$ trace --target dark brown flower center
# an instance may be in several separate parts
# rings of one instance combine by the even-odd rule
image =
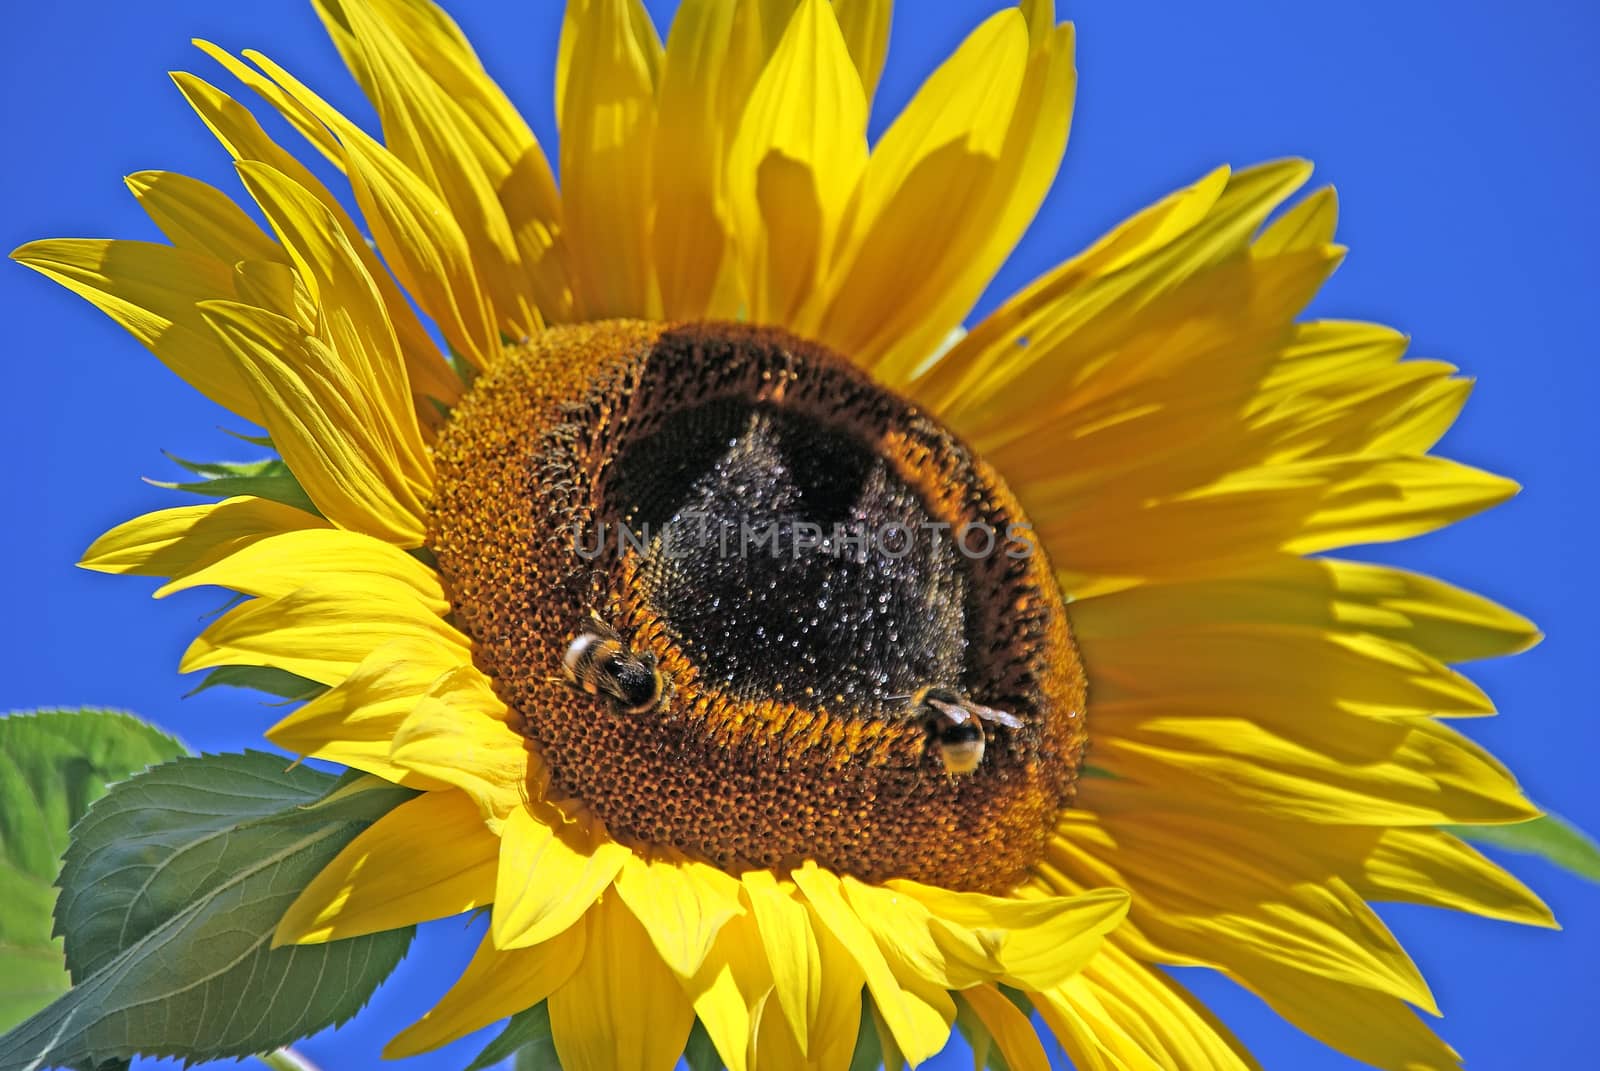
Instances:
[[[997,475],[933,420],[821,347],[774,331],[727,324],[668,325],[618,322],[554,329],[514,352],[472,388],[437,445],[439,481],[430,541],[480,663],[565,792],[584,801],[622,841],[678,850],[729,869],[815,862],[871,881],[900,876],[961,888],[1000,889],[1015,883],[1038,858],[1055,814],[1069,802],[1084,744],[1084,680],[1055,580],[1016,503]]]

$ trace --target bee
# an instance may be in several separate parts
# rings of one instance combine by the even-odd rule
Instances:
[[[969,775],[982,761],[986,744],[985,723],[1015,730],[1023,728],[1025,724],[1012,714],[973,702],[954,689],[936,686],[921,687],[909,697],[909,705],[922,719],[931,737],[937,744],[946,772],[952,775]]]
[[[569,644],[563,656],[562,668],[564,678],[569,685],[590,695],[609,699],[616,711],[631,715],[643,715],[665,707],[670,693],[665,675],[657,668],[655,653],[647,651],[637,655],[611,626],[591,610],[587,630],[580,633]]]

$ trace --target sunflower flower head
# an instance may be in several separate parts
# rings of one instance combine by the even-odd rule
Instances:
[[[928,1059],[959,1025],[1017,1069],[1048,1067],[1047,1037],[1080,1068],[1246,1069],[1257,1065],[1162,966],[1212,966],[1326,1043],[1382,1068],[1455,1068],[1457,1059],[1407,1008],[1436,1011],[1425,982],[1368,903],[1399,899],[1547,926],[1549,912],[1518,883],[1439,825],[1517,822],[1537,815],[1504,767],[1441,719],[1492,712],[1485,694],[1448,664],[1521,650],[1538,637],[1521,617],[1437,580],[1320,553],[1425,533],[1506,499],[1514,484],[1429,454],[1468,394],[1449,364],[1404,358],[1405,338],[1373,323],[1296,320],[1340,260],[1331,190],[1281,209],[1310,174],[1296,159],[1213,173],[1141,212],[965,330],[962,323],[1035,214],[1065,149],[1075,87],[1072,30],[1045,0],[1002,9],[975,28],[872,145],[866,121],[888,42],[889,0],[683,0],[663,46],[639,0],[569,0],[558,52],[556,170],[450,18],[425,0],[318,0],[317,10],[382,123],[368,133],[264,55],[198,46],[349,178],[359,219],[229,93],[188,72],[173,80],[234,161],[250,212],[198,179],[146,171],[128,183],[169,243],[49,239],[13,255],[97,304],[203,394],[266,432],[275,475],[232,497],[138,517],[97,540],[84,565],[242,595],[186,651],[184,671],[255,669],[304,701],[267,733],[278,746],[416,789],[322,870],[278,925],[280,943],[321,943],[487,908],[489,931],[459,982],[386,1053],[419,1053],[544,1002],[563,1067],[669,1069],[697,1023],[730,1069],[845,1068],[868,1037],[889,1068]]]

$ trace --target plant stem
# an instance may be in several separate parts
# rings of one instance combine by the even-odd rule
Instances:
[[[319,1071],[316,1065],[300,1054],[289,1048],[282,1048],[273,1052],[259,1055],[255,1058],[274,1071]]]

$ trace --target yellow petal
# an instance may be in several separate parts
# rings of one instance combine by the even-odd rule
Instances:
[[[498,320],[482,288],[469,245],[447,204],[396,156],[281,68],[262,57],[257,61],[290,95],[296,104],[334,133],[348,167],[354,191],[379,248],[399,280],[440,329],[453,348],[480,368],[487,368],[499,355]]]
[[[1077,630],[1093,635],[1128,634],[1155,621],[1172,628],[1218,621],[1293,624],[1342,631],[1371,633],[1407,645],[1446,662],[1460,662],[1515,653],[1532,645],[1540,636],[1530,621],[1478,595],[1428,577],[1387,566],[1332,560],[1278,556],[1229,576],[1139,587],[1077,604],[1072,613]]]
[[[1075,82],[1070,25],[1048,35],[1032,55],[1025,18],[1010,9],[991,17],[936,71],[874,149],[849,217],[848,234],[826,284],[829,304],[821,317],[821,336],[892,383],[905,382],[965,316],[1026,227],[1053,180],[1067,137]],[[920,265],[914,274],[895,269],[908,262]]]
[[[682,1053],[694,1018],[693,1010],[679,983],[652,948],[643,927],[615,896],[606,896],[587,917],[588,941],[582,963],[569,981],[549,997],[549,1010],[555,1045],[562,1067],[570,1071],[671,1071]]]
[[[1246,984],[1276,1012],[1308,1034],[1363,1063],[1389,1071],[1459,1071],[1461,1061],[1402,1001],[1371,990],[1335,982],[1284,964],[1262,961],[1248,966],[1249,980]]]
[[[484,825],[474,802],[461,791],[427,792],[396,807],[355,838],[305,888],[278,923],[273,944],[319,943],[383,931],[454,915],[492,901],[500,842]]]
[[[561,133],[560,166],[567,246],[570,256],[577,318],[591,320],[622,316],[650,317],[656,304],[649,243],[650,163],[654,137],[654,78],[660,47],[638,0],[569,0],[560,45],[557,110]]]
[[[862,1018],[864,973],[856,957],[808,907],[808,913],[821,956],[821,999],[815,1012],[808,1022],[810,1037],[807,1043],[807,1058],[821,1068],[838,1068],[848,1065]]]
[[[1345,546],[1407,539],[1443,527],[1511,498],[1520,488],[1513,481],[1442,458],[1397,456],[1375,458],[1336,469],[1337,478],[1298,534],[1284,543],[1285,549],[1304,554]]]
[[[1049,1061],[1028,1016],[992,985],[982,985],[961,991],[961,996],[976,1014],[1013,1071],[1050,1071]]]
[[[878,1004],[868,996],[865,1002],[878,1042],[884,1068],[899,1071],[907,1066],[908,1060],[898,1044]]]
[[[381,1054],[389,1060],[430,1051],[493,1023],[530,1008],[551,995],[571,978],[588,952],[587,929],[581,923],[535,947],[510,951],[498,949],[487,936],[458,982],[425,1017],[390,1041]]]
[[[867,99],[828,0],[803,0],[752,91],[729,156],[729,196],[735,235],[738,240],[751,321],[798,326],[801,305],[812,295],[833,252],[836,233],[866,161]]]
[[[1260,1071],[1260,1066],[1228,1031],[1207,1010],[1157,969],[1143,964],[1116,947],[1108,946],[1080,975],[1054,990],[1029,995],[1079,1067],[1182,1069],[1188,1071]]]
[[[266,732],[267,738],[289,752],[361,769],[400,784],[423,789],[449,788],[451,783],[424,775],[391,759],[392,743],[411,713],[445,673],[461,668],[471,656],[459,643],[446,643],[423,632],[390,640],[364,657],[347,679],[298,708]]]
[[[281,533],[251,542],[206,567],[194,570],[158,589],[157,597],[203,585],[219,585],[250,596],[279,598],[305,586],[331,588],[353,576],[387,579],[409,587],[427,609],[442,617],[451,610],[436,573],[414,557],[386,543],[353,532],[315,528]]]
[[[1132,315],[1097,316],[1038,341],[1056,354],[1051,365],[1033,368],[1031,405],[1021,381],[1008,381],[993,397],[985,418],[964,428],[982,450],[1032,501],[1036,520],[1045,525],[1086,501],[1114,503],[1159,500],[1204,486],[1233,471],[1273,459],[1271,415],[1255,415],[1260,380],[1273,363],[1282,339],[1337,263],[1337,251],[1322,249],[1262,259],[1237,256],[1193,274]],[[1071,449],[1075,464],[1060,465],[1060,449]],[[1207,438],[1208,450],[1195,451],[1191,444],[1199,436]]]
[[[980,947],[985,956],[978,963],[991,980],[999,980],[1018,987],[1034,989],[1049,988],[1078,971],[1096,954],[1105,936],[1121,923],[1128,911],[1129,897],[1122,889],[1101,889],[1075,896],[1026,900],[950,891],[910,881],[890,881],[890,888],[921,904],[931,914],[933,935],[952,958],[962,957],[974,966],[973,950]]]
[[[805,907],[795,896],[793,887],[781,887],[769,871],[751,871],[742,876],[742,880],[774,983],[774,999],[798,1043],[802,1055],[809,1053],[809,1042],[827,996],[820,941]]]
[[[722,203],[724,196],[724,160],[733,136],[726,94],[739,92],[729,54],[735,29],[736,6],[717,0],[686,0],[675,14],[667,44],[657,102],[656,138],[673,151],[655,154],[653,177],[656,214],[651,239],[664,316],[669,319],[697,319],[711,314],[719,279],[729,258],[731,236]],[[722,315],[735,316],[737,308],[720,311]]]
[[[1168,532],[1214,522],[1216,539],[1230,541],[1234,549],[1226,556],[1206,543],[1200,546],[1190,572],[1277,549],[1306,554],[1346,545],[1401,540],[1439,528],[1508,499],[1518,490],[1513,482],[1440,458],[1404,456],[1330,458],[1237,471],[1210,486],[1164,502],[1154,502],[1132,516],[1119,508],[1108,511],[1123,520],[1130,547],[1147,548],[1144,532],[1157,526]],[[1104,563],[1114,557],[1089,547],[1100,545],[1105,527],[1083,535],[1084,558]]]
[[[354,24],[337,2],[317,3],[317,9],[347,64],[373,101],[386,93],[394,99],[379,107],[387,134],[392,126],[399,138],[390,147],[420,175],[429,174],[425,152],[434,146],[406,130],[407,117],[447,124],[445,129],[430,134],[434,142],[467,150],[499,200],[535,307],[547,319],[562,322],[572,318],[561,229],[560,198],[547,159],[525,121],[483,68],[467,39],[446,13],[427,0],[371,0],[368,23],[381,22],[387,34],[371,34],[366,47],[386,50],[391,74],[397,59],[406,62],[404,77],[382,85],[369,65]]]
[[[720,929],[729,920],[742,913],[738,882],[718,869],[700,863],[647,860],[628,854],[616,879],[616,892],[644,927],[661,958],[680,979],[688,979],[698,973]]]
[[[247,110],[206,81],[182,71],[171,75],[183,95],[236,161],[258,161],[287,178],[293,185],[310,194],[326,210],[376,286],[403,353],[413,390],[449,404],[460,396],[461,384],[451,371],[411,310],[407,300],[335,197],[300,162],[270,139]]]
[[[1275,827],[1257,829],[1235,816],[1211,816],[1170,809],[1141,811],[1136,817],[1126,806],[1141,798],[1142,789],[1097,788],[1096,802],[1064,813],[1048,855],[1070,873],[1086,876],[1095,870],[1078,859],[1083,855],[1114,870],[1116,882],[1133,894],[1130,916],[1141,932],[1177,962],[1214,964],[1249,980],[1248,965],[1262,959],[1395,996],[1437,1012],[1431,994],[1416,967],[1367,904],[1310,853],[1271,835]],[[1079,832],[1098,824],[1112,844],[1099,846]],[[1089,805],[1102,812],[1115,803],[1115,813],[1089,813]]]
[[[1083,357],[1095,350],[1094,334],[1140,324],[1142,307],[1163,297],[1196,273],[1220,263],[1243,249],[1261,220],[1308,177],[1310,165],[1289,159],[1230,174],[1213,173],[1189,191],[1135,218],[1079,258],[1068,262],[1022,291],[962,339],[917,384],[916,395],[968,435],[1005,424],[1036,406],[1039,395],[1037,377],[1026,374],[1037,369],[1052,374],[1083,367]],[[1086,274],[1128,257],[1121,269],[1086,279]]]
[[[351,394],[351,410],[380,425],[373,430],[374,439],[389,446],[395,469],[421,486],[431,488],[433,470],[415,419],[406,365],[380,295],[371,276],[329,212],[311,193],[279,172],[256,162],[239,163],[240,178],[262,209],[293,260],[299,275],[319,305],[318,338],[334,352]]]
[[[523,736],[502,720],[506,709],[494,695],[488,681],[468,660],[439,678],[426,696],[418,701],[394,735],[388,757],[395,765],[466,791],[476,801],[488,827],[498,833],[504,824],[542,791],[548,776],[542,763]]]
[[[1351,829],[1333,831],[1330,842],[1355,841],[1360,849],[1342,846],[1345,854],[1363,858],[1363,872],[1351,879],[1354,889],[1370,900],[1398,900],[1461,911],[1502,920],[1553,928],[1557,925],[1548,907],[1524,884],[1455,836],[1436,830],[1420,828],[1372,830]]]
[[[80,565],[95,571],[175,578],[186,576],[266,538],[285,533],[326,528],[326,520],[274,501],[244,496],[218,502],[160,510],[123,523],[98,538],[85,552]]]
[[[1404,355],[1409,342],[1404,335],[1385,325],[1348,321],[1312,321],[1295,325],[1291,340],[1284,348],[1263,386],[1264,391],[1291,393],[1313,384],[1391,365]]]
[[[518,245],[485,163],[493,162],[494,150],[473,144],[484,136],[475,124],[465,121],[461,108],[450,103],[441,87],[418,71],[418,65],[391,24],[367,0],[341,0],[324,6],[325,19],[379,114],[388,148],[439,197],[472,249],[471,260],[484,268],[481,282],[493,308],[493,321],[515,337],[524,337],[542,325],[537,316]],[[279,71],[256,52],[244,53],[293,93]],[[340,135],[348,150],[350,140]]]
[[[1269,716],[1297,705],[1303,717],[1313,710],[1334,710],[1387,716],[1492,714],[1493,706],[1481,690],[1468,679],[1419,651],[1369,633],[1332,631],[1306,627],[1221,623],[1203,628],[1152,629],[1147,636],[1083,631],[1079,639],[1102,703],[1158,700],[1189,707],[1230,711],[1246,717]]]
[[[711,946],[694,976],[682,979],[696,1013],[729,1071],[746,1071],[755,1066],[785,1066],[776,1053],[780,1047],[791,1066],[804,1063],[794,1038],[787,1030],[761,1032],[760,1023],[773,988],[773,980],[752,915],[731,916],[718,930]],[[652,934],[652,942],[659,951],[662,943]],[[648,932],[652,924],[641,919]]]
[[[229,197],[208,184],[175,172],[143,171],[126,177],[125,181],[142,207],[175,247],[205,254],[229,264],[244,260],[288,262],[287,256],[281,247],[261,230]]]
[[[1062,576],[1065,588],[1081,598],[1095,592],[1099,578],[1195,575],[1233,569],[1278,550],[1306,554],[1347,545],[1405,539],[1439,528],[1508,499],[1518,489],[1513,482],[1440,458],[1407,456],[1333,458],[1239,470],[1203,488],[1168,498],[1103,496],[1092,511],[1075,510],[1076,498],[1046,499],[1035,495],[1034,519],[1053,556],[1072,564],[1073,572]],[[1172,532],[1185,533],[1185,555],[1170,554]],[[1081,524],[1067,523],[1069,513]]]
[[[1155,967],[1140,962],[1111,944],[1086,967],[1081,977],[1084,986],[1093,990],[1101,1003],[1129,1035],[1137,1039],[1143,1049],[1163,1067],[1217,1071],[1260,1071],[1260,1066],[1222,1024],[1207,1009]]]
[[[301,109],[297,108],[287,94],[277,85],[211,42],[200,39],[191,39],[191,43],[219,63],[275,109],[292,125],[335,167],[343,171],[344,165],[338,146],[325,127]]]
[[[408,418],[418,451],[407,466],[397,455],[393,438],[373,414],[383,411],[366,383],[320,340],[303,334],[297,324],[276,314],[236,304],[212,302],[204,304],[204,314],[251,383],[263,408],[263,421],[276,446],[320,512],[336,525],[408,548],[422,545],[426,525],[425,486],[407,470],[430,462],[422,452],[415,421]]]
[[[89,239],[52,239],[29,243],[13,251],[10,257],[52,279],[94,304],[140,341],[168,367],[206,397],[253,423],[262,423],[262,409],[247,380],[208,329],[197,305],[203,301],[234,298],[232,265],[201,253],[153,243]]]
[[[1336,193],[1332,187],[1325,187],[1314,192],[1290,208],[1263,230],[1251,248],[1254,254],[1264,256],[1326,244],[1333,240],[1338,216],[1338,205]]]
[[[1348,365],[1332,358],[1321,361],[1305,359],[1305,338],[1298,330],[1267,374],[1274,382],[1258,391],[1246,417],[1249,438],[1254,440],[1250,460],[1280,462],[1351,455],[1419,454],[1431,449],[1454,422],[1471,391],[1472,381],[1455,375],[1457,368],[1441,361],[1413,360],[1400,363],[1362,360],[1374,347],[1359,356],[1351,353]],[[1298,367],[1289,386],[1280,386],[1279,374]]]
[[[935,916],[918,900],[897,888],[865,884],[847,875],[841,883],[848,905],[877,942],[882,953],[903,986],[927,995],[923,999],[942,1008],[945,997],[932,995],[936,991],[960,989],[996,978],[1000,970],[990,954],[1000,934],[984,934],[989,940],[970,940],[971,947],[959,947],[954,954],[946,950],[953,944],[970,935],[963,932],[941,942],[935,928]]]
[[[866,97],[871,100],[882,72],[888,49],[893,4],[891,0],[833,0],[834,11],[851,57],[858,71]]]
[[[460,651],[459,664],[470,664],[470,650],[463,636],[420,604],[408,589],[391,581],[363,579],[333,590],[301,589],[279,599],[255,599],[229,611],[207,628],[187,649],[179,668],[184,672],[226,665],[273,666],[323,684],[336,685],[348,678],[369,654],[389,641],[422,635]]]
[[[1174,1071],[1157,1062],[1118,1020],[1114,1010],[1107,1008],[1089,982],[1080,976],[1072,979],[1055,989],[1033,995],[1037,1010],[1048,1025],[1078,1071]]]
[[[235,286],[243,303],[269,310],[292,320],[307,334],[315,334],[318,317],[316,298],[287,261],[244,260],[234,264]]]
[[[903,978],[892,968],[879,942],[844,896],[839,877],[808,862],[790,875],[804,894],[811,909],[860,967],[873,1000],[898,1047],[913,1064],[919,1063],[944,1048],[954,1016],[954,1004],[944,991],[937,991],[919,976]]]
[[[1238,718],[1177,711],[1138,713],[1129,707],[1100,712],[1096,755],[1121,775],[1193,796],[1196,800],[1249,813],[1318,823],[1423,826],[1463,822],[1508,822],[1530,817],[1536,812],[1497,763],[1450,730],[1429,721],[1390,722],[1357,715],[1327,713],[1297,727],[1291,715],[1270,726]]]
[[[517,948],[535,945],[568,928],[587,911],[614,880],[632,854],[628,849],[598,834],[587,832],[572,824],[562,824],[544,808],[538,815],[526,807],[511,811],[502,830],[503,847],[491,931],[498,948]]]

